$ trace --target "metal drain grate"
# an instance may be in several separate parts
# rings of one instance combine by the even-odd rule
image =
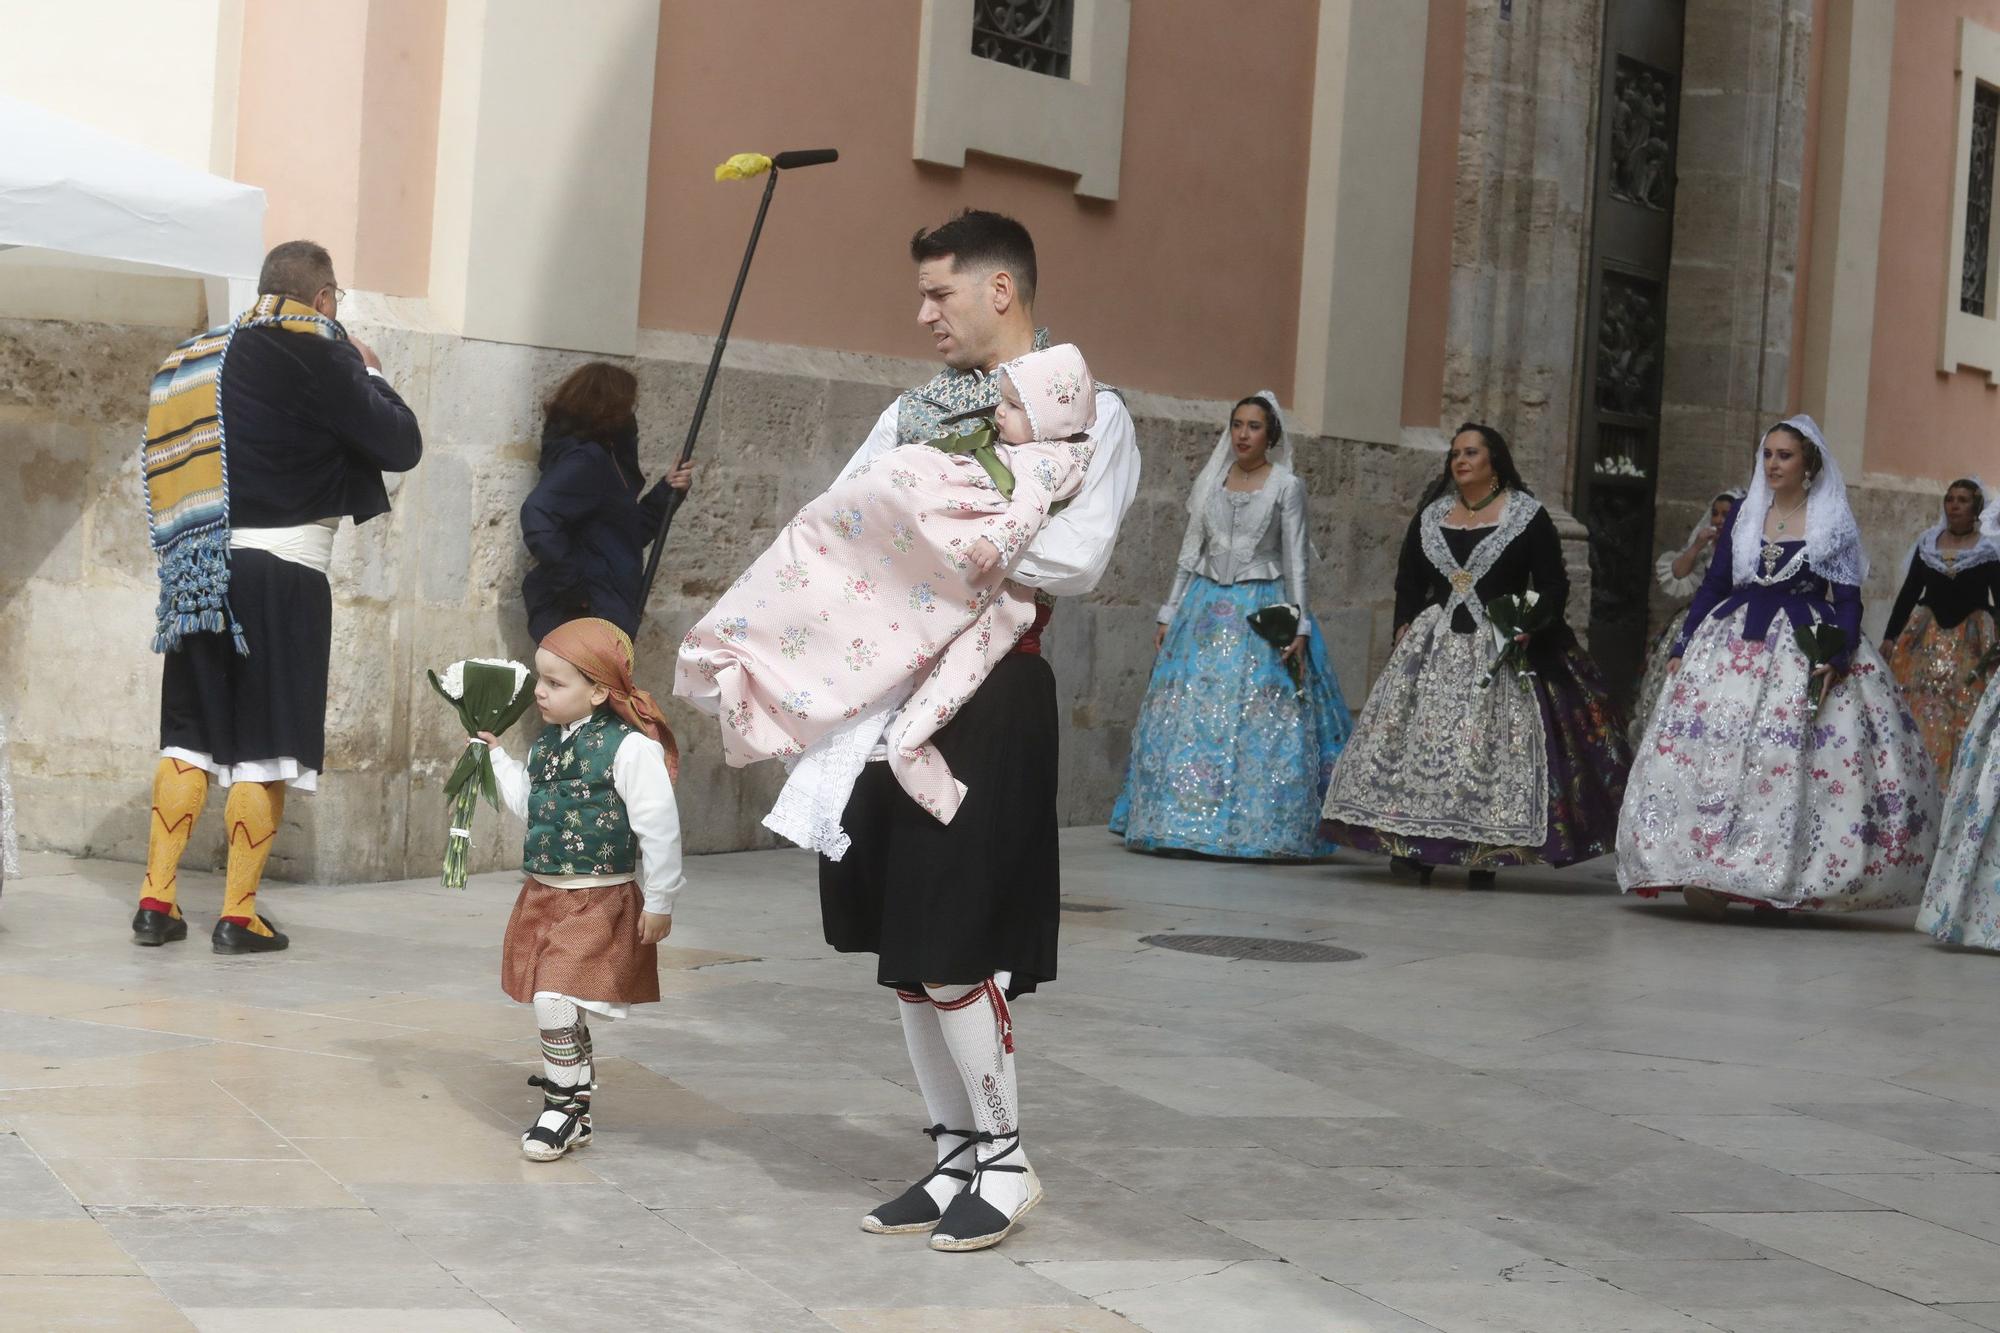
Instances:
[[[1241,960],[1273,962],[1341,962],[1358,960],[1367,956],[1360,952],[1314,942],[1287,940],[1264,937],[1187,934],[1158,934],[1142,937],[1143,944],[1197,955]]]

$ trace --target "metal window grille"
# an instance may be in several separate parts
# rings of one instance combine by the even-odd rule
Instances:
[[[971,54],[1033,72],[1066,79],[1070,76],[1074,0],[975,0]]]
[[[2000,90],[1980,82],[1975,90],[1964,239],[1964,257],[1961,288],[1961,310],[1980,317],[1987,314],[1990,257],[1989,242],[1993,220],[1995,169],[1996,128],[2000,128]]]

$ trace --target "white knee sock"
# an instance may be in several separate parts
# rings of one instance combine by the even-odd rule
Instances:
[[[936,1155],[939,1162],[957,1152],[950,1165],[969,1174],[975,1166],[970,1153],[959,1152],[975,1127],[973,1112],[957,1065],[943,1035],[936,1008],[926,994],[897,991],[898,1009],[906,1046],[931,1125],[959,1132],[936,1135]],[[954,1177],[941,1176],[931,1179],[924,1187],[941,1210],[966,1184]]]
[[[533,1003],[541,1040],[545,1079],[564,1086],[589,1085],[593,1075],[587,1048],[588,1038],[578,1006],[568,997],[555,992],[536,992]]]
[[[585,1114],[581,1123],[587,1126],[593,1076],[589,1036],[580,1007],[569,997],[556,992],[537,992],[533,998],[544,1063],[545,1103],[535,1126],[560,1134],[579,1105]],[[557,1110],[549,1099],[558,1098],[568,1109]],[[567,1099],[560,1095],[568,1089]]]
[[[1014,1065],[1014,1041],[1010,1015],[1001,989],[990,979],[973,987],[947,986],[928,990],[942,1033],[958,1069],[978,1130],[994,1140],[979,1147],[980,1162],[1005,1161],[1008,1165],[1027,1166],[1027,1158],[1019,1143],[1019,1111]],[[1003,1212],[1012,1214],[1027,1197],[1030,1187],[1027,1175],[1015,1172],[986,1172],[979,1194]]]

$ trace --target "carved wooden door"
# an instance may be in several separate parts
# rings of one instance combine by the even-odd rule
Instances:
[[[1658,464],[1668,269],[1670,265],[1684,9],[1682,0],[1607,0],[1597,141],[1580,431],[1573,491],[1575,512],[1590,531],[1592,594],[1589,610],[1590,648],[1619,700],[1631,703],[1643,671],[1654,540],[1653,511]]]

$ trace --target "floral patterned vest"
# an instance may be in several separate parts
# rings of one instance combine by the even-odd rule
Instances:
[[[532,745],[526,763],[531,783],[523,868],[531,875],[625,875],[637,868],[637,842],[613,779],[613,762],[620,745],[633,730],[607,709],[600,708],[565,740],[560,727],[550,725]]]

